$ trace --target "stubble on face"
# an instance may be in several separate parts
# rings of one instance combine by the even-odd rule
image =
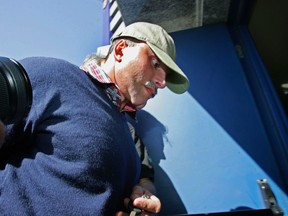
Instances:
[[[128,47],[123,50],[123,58],[120,64],[122,66],[117,68],[118,69],[115,74],[116,82],[121,92],[124,96],[126,100],[130,101],[133,106],[138,109],[143,108],[146,104],[148,99],[150,99],[152,95],[147,89],[146,85],[147,81],[150,81],[152,75],[151,65],[149,57],[151,51],[147,44],[143,43],[140,43],[133,47]]]

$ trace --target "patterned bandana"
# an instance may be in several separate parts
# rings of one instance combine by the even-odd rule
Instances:
[[[136,110],[132,105],[127,103],[121,110],[121,101],[122,103],[121,97],[121,93],[119,89],[115,83],[113,83],[109,76],[94,62],[92,61],[87,64],[87,65],[79,67],[83,70],[93,78],[104,85],[105,87],[105,91],[107,95],[114,105],[116,105],[118,109],[122,112],[136,112]]]

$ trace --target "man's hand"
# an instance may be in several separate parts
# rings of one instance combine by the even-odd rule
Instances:
[[[156,213],[159,213],[161,209],[161,204],[160,200],[152,193],[155,193],[155,188],[153,182],[152,182],[148,179],[141,179],[139,183],[139,184],[134,187],[131,195],[130,198],[125,198],[124,203],[128,210],[129,208],[129,202],[135,207],[140,209],[142,210],[141,214],[137,214],[137,215],[144,216],[149,216]],[[127,216],[130,214],[123,212],[117,212],[116,216]]]

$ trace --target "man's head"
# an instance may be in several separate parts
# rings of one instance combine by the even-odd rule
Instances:
[[[126,101],[129,101],[135,108],[139,109],[145,106],[148,99],[152,98],[157,92],[157,88],[163,88],[167,85],[169,89],[176,93],[183,93],[189,88],[189,82],[187,77],[175,63],[175,58],[176,54],[175,47],[173,40],[164,29],[157,25],[142,22],[138,22],[128,26],[119,34],[111,38],[111,44],[110,54],[107,59],[107,63],[102,67],[119,88]]]
[[[188,89],[189,85],[189,80],[183,72],[177,65],[175,62],[176,58],[176,50],[174,42],[172,38],[163,28],[158,25],[153,24],[144,22],[137,22],[127,26],[120,34],[116,35],[111,38],[111,43],[117,39],[122,38],[133,38],[146,43],[159,59],[162,62],[166,65],[169,71],[167,75],[166,82],[168,88],[175,93],[179,94],[183,93]]]

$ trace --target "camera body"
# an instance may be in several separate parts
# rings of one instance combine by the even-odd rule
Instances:
[[[18,62],[16,60],[4,57],[0,57],[0,120],[5,124],[10,124],[15,123],[19,121],[29,112],[32,102],[32,89],[30,81],[26,72],[23,66]]]

